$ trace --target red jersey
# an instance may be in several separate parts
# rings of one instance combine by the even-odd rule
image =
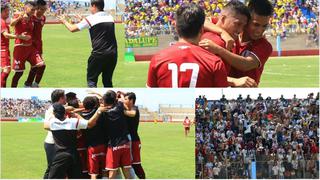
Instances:
[[[34,24],[32,18],[31,18],[27,20],[24,18],[21,19],[15,26],[15,34],[18,35],[22,34],[23,32],[27,32],[27,36],[28,35],[32,36],[34,27]],[[32,37],[30,40],[26,41],[20,39],[16,39],[15,42],[15,46],[23,44],[32,44]],[[16,18],[20,15],[17,14],[13,16]]]
[[[183,123],[184,127],[190,127],[191,123],[191,121],[190,120],[186,118]]]
[[[39,18],[35,16],[33,16],[32,19],[34,23],[33,38],[33,43],[37,43],[42,41],[42,30],[44,25],[46,21],[46,17],[44,16],[43,16],[40,18]]]
[[[219,34],[211,32],[205,32],[201,37],[202,41],[204,39],[208,39],[212,41],[218,45],[223,48],[226,48],[226,44],[224,40],[223,40]],[[229,74],[231,66],[225,61],[223,60],[225,64],[227,74]]]
[[[187,43],[178,42],[174,45],[166,49],[161,51],[154,56],[151,61],[149,69],[147,85],[150,87],[217,87],[228,87],[227,77],[227,73],[223,61],[218,57],[202,48],[198,46]]]
[[[261,38],[261,39],[254,41],[252,41],[246,44],[240,46],[239,56],[240,55],[245,57],[251,54],[257,57],[260,62],[260,66],[258,68],[248,71],[244,72],[236,69],[235,68],[231,68],[230,75],[232,77],[238,78],[246,76],[248,76],[256,81],[257,84],[259,84],[262,72],[263,72],[264,66],[266,62],[270,56],[272,52],[273,51],[272,46],[265,38]]]
[[[3,32],[8,31],[6,32],[10,33],[10,29],[8,25],[5,20],[1,19],[1,50],[9,50],[9,39],[4,37]]]

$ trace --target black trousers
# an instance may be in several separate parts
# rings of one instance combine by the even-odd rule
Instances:
[[[46,153],[47,163],[47,168],[44,174],[43,179],[48,179],[50,167],[52,162],[54,158],[56,153],[55,146],[54,144],[44,143],[44,148]]]
[[[102,80],[104,87],[113,87],[112,79],[113,73],[117,63],[117,54],[112,54],[108,55],[98,56],[93,56],[91,55],[88,60],[87,73],[87,83],[88,87],[93,88],[97,87],[98,78],[101,73],[102,75]]]
[[[60,152],[58,151],[51,165],[49,173],[49,179],[65,179],[66,177],[69,179],[80,179],[81,177],[81,167],[79,159],[79,156],[77,151],[67,152],[69,151],[62,151]]]

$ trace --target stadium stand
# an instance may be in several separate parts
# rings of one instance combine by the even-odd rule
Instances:
[[[278,99],[272,99],[269,97],[263,100],[262,95],[259,99],[241,98],[229,100],[222,98],[219,100],[207,101],[200,97],[196,99],[196,178],[206,179],[207,178],[221,178],[226,179],[233,178],[237,179],[242,178],[252,178],[252,168],[256,163],[256,178],[271,178],[275,179],[292,178],[314,178],[319,179],[319,92],[315,98],[311,93],[306,99],[299,99],[295,97],[291,99],[286,99],[282,97]]]

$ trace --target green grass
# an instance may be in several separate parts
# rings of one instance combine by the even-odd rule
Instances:
[[[192,179],[195,177],[194,146],[194,128],[191,128],[191,132],[189,137],[185,138],[182,125],[181,124],[167,123],[141,123],[139,129],[142,145],[141,154],[143,167],[146,173],[147,178],[177,178]],[[43,143],[46,133],[43,129],[42,123],[7,123],[1,123],[1,174],[0,178],[10,179],[11,178],[17,179],[42,178],[44,172],[46,167],[46,161]]]
[[[86,74],[87,60],[91,50],[90,40],[88,31],[84,30],[83,32],[73,33],[68,32],[63,25],[46,25],[43,32],[44,50],[44,57],[47,67],[45,74],[41,83],[41,87],[86,87]],[[303,56],[299,57],[292,57],[270,58],[265,67],[265,70],[261,80],[260,87],[318,87],[319,81],[319,56]],[[149,62],[124,62],[124,55],[125,50],[124,45],[124,27],[120,24],[116,24],[116,33],[118,44],[118,63],[113,77],[114,87],[145,87]],[[19,87],[22,87],[27,75],[28,71],[26,71],[21,79],[19,83]],[[10,85],[13,74],[12,72],[7,82],[9,87]],[[27,62],[27,70],[29,70],[29,65]],[[99,84],[102,88],[101,78]],[[10,44],[13,45],[13,40]]]

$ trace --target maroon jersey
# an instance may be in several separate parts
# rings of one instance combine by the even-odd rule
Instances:
[[[149,69],[147,85],[150,87],[228,87],[227,77],[227,73],[223,61],[217,56],[198,46],[188,43],[179,42],[174,45],[166,49],[161,51],[154,56],[151,61]]]
[[[44,16],[43,16],[40,18],[39,18],[35,16],[33,16],[32,19],[34,23],[33,36],[33,41],[34,43],[41,42],[42,40],[42,30],[44,25],[46,21],[46,17]]]
[[[28,36],[29,35],[32,36],[34,27],[34,22],[33,24],[32,18],[27,19],[23,18],[15,25],[15,34],[18,35],[22,34],[22,33],[26,32]],[[18,46],[24,44],[32,44],[32,37],[31,39],[27,41],[19,39],[16,39],[15,42],[15,46]],[[18,14],[15,14],[14,17],[15,18],[19,16]]]
[[[246,76],[248,76],[256,81],[257,84],[259,84],[262,72],[263,72],[264,66],[266,62],[270,56],[272,52],[272,46],[265,38],[261,38],[261,39],[254,41],[250,42],[240,46],[240,55],[245,57],[251,54],[257,57],[257,58],[260,62],[260,66],[257,68],[249,71],[243,72],[234,68],[231,68],[230,75],[232,77],[238,78]]]
[[[5,20],[1,19],[1,50],[9,50],[9,39],[4,37],[3,32],[5,32],[5,31],[9,33],[10,33],[10,29],[8,25]]]

